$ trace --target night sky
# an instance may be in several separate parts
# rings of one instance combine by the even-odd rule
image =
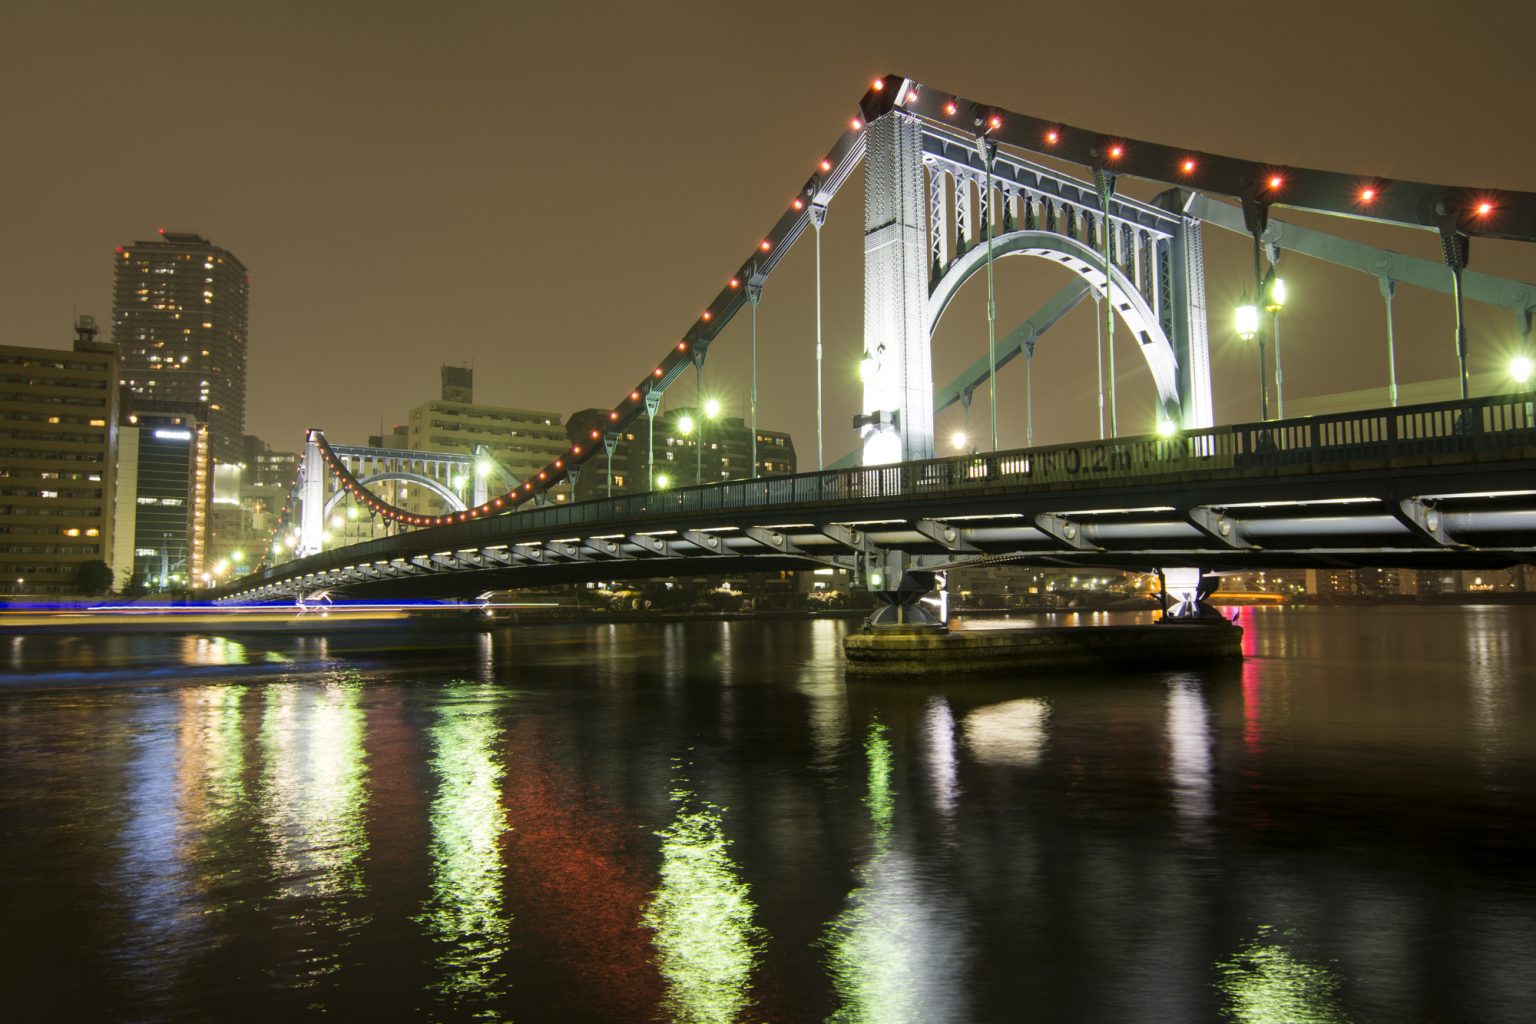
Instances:
[[[892,72],[990,104],[1101,131],[1271,162],[1453,184],[1536,191],[1536,134],[1530,127],[1536,6],[1528,3],[1127,4],[1100,23],[1081,18],[1088,5],[795,4],[69,4],[9,1],[0,17],[0,163],[10,242],[0,253],[0,343],[66,347],[77,313],[110,320],[113,247],[166,230],[197,232],[234,252],[253,273],[247,430],[289,450],[315,425],[337,441],[359,441],[436,394],[439,363],[473,362],[478,400],[561,412],[613,404],[664,354],[749,253],[838,135],[873,76]],[[1283,333],[1287,400],[1386,384],[1384,312],[1374,279],[1291,256],[1281,262],[1292,291]],[[815,467],[813,256],[809,231],[767,284],[760,313],[762,426],[794,431],[803,469]],[[824,236],[828,460],[852,447],[862,326],[862,175],[834,201]],[[1034,369],[1038,444],[1096,437],[1093,306],[1085,303],[1041,343]],[[1230,336],[1228,312],[1251,279],[1251,250],[1243,239],[1206,229],[1217,422],[1257,418],[1256,356]],[[1444,398],[1455,397],[1450,298],[1404,289],[1397,302],[1400,383],[1445,379]],[[985,282],[970,281],[935,337],[935,385],[985,352]],[[998,264],[999,337],[1066,282],[1065,270],[1018,258]],[[745,312],[711,351],[705,388],[744,416],[749,363]],[[1124,334],[1117,343],[1122,431],[1150,430],[1154,390]],[[1471,308],[1473,375],[1502,368],[1517,339],[1508,313]],[[1475,241],[1471,268],[1536,282],[1536,246]],[[1330,230],[1438,260],[1435,235],[1332,222]],[[1022,362],[999,375],[1003,446],[1024,444]],[[668,401],[691,402],[691,374],[675,385]],[[985,433],[985,392],[973,408],[972,433]],[[961,422],[957,412],[940,420],[942,438]]]

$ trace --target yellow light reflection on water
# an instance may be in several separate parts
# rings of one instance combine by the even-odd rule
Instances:
[[[500,797],[505,768],[497,753],[503,736],[496,714],[495,692],[470,683],[456,684],[439,709],[439,719],[430,732],[433,755],[431,769],[440,781],[430,812],[431,893],[418,921],[437,944],[435,992],[452,1000],[498,994],[505,977],[499,966],[507,950],[511,919],[504,906],[501,836],[510,827]]]
[[[760,956],[762,933],[753,923],[754,908],[748,886],[742,881],[723,832],[720,808],[697,802],[689,791],[680,789],[671,794],[679,809],[670,825],[658,834],[662,840],[661,884],[643,918],[644,925],[656,931],[652,941],[658,953],[658,966],[668,988],[663,1004],[671,1019],[680,1024],[726,1024],[737,1020],[750,1005],[751,977]]]
[[[248,688],[241,685],[215,685],[183,689],[180,695],[182,707],[180,740],[182,751],[178,784],[184,817],[193,833],[206,842],[205,830],[226,821],[240,809],[246,797],[243,702]]]
[[[363,715],[359,705],[362,683],[356,678],[339,678],[317,688],[283,684],[266,687],[260,741],[264,764],[261,801],[264,825],[272,851],[272,869],[285,897],[306,896],[325,898],[361,894],[365,887],[362,866],[368,847],[366,820],[367,797]]]
[[[976,760],[988,763],[1026,767],[1037,765],[1046,749],[1050,709],[1047,702],[1038,698],[1025,698],[976,709],[967,715],[964,722],[964,732],[967,746]]]
[[[1234,957],[1216,966],[1220,976],[1217,985],[1227,997],[1226,1013],[1240,1024],[1346,1024],[1350,1019],[1338,1005],[1334,995],[1340,980],[1328,969],[1298,960],[1283,946],[1274,940],[1274,931],[1268,926],[1261,926],[1256,939],[1243,947]]]

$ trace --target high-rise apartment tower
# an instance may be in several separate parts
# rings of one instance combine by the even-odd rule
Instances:
[[[160,238],[120,247],[116,255],[113,313],[113,338],[122,352],[122,381],[131,398],[204,407],[213,459],[223,463],[241,462],[245,419],[249,277],[246,268],[233,254],[194,234],[161,231]]]

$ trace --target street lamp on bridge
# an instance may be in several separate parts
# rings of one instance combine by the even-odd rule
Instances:
[[[1260,315],[1257,305],[1249,301],[1245,292],[1241,305],[1235,310],[1235,330],[1239,337],[1245,342],[1258,338],[1260,392],[1261,402],[1261,420],[1268,421],[1268,399],[1264,340],[1260,328]]]
[[[1276,405],[1277,419],[1284,419],[1283,400],[1283,381],[1281,363],[1281,346],[1279,324],[1279,315],[1286,302],[1286,288],[1284,280],[1276,274],[1272,266],[1268,276],[1264,296],[1265,309],[1270,313],[1275,352],[1275,363],[1274,374],[1276,386]]]

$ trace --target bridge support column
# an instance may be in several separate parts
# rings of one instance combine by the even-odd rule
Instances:
[[[484,504],[488,498],[489,476],[490,468],[489,464],[490,456],[488,449],[482,445],[476,445],[473,454],[473,465],[472,469],[473,477],[471,507],[478,507]]]
[[[932,368],[926,310],[928,279],[921,131],[917,120],[903,111],[892,111],[873,120],[867,127],[865,167],[866,185],[864,356],[860,367],[864,383],[863,412],[853,421],[863,440],[863,465],[878,465],[934,458]]]
[[[323,546],[324,518],[324,489],[326,472],[319,442],[320,432],[313,429],[307,432],[302,471],[302,480],[300,494],[300,537],[296,555],[302,557],[319,553]]]
[[[921,604],[922,599],[937,589],[935,572],[907,569],[894,578],[883,578],[879,587],[874,584],[874,576],[870,575],[871,587],[883,604],[865,620],[865,627],[873,630],[942,631],[948,628],[933,611]],[[903,560],[899,553],[891,552],[889,560],[895,562]],[[885,555],[868,556],[876,560],[885,559]]]
[[[1204,601],[1218,589],[1219,578],[1205,573],[1199,567],[1166,567],[1158,570],[1163,596],[1163,617],[1165,621],[1207,618],[1222,618],[1221,614]]]
[[[1157,262],[1158,315],[1165,334],[1171,342],[1178,365],[1179,391],[1182,406],[1174,417],[1184,429],[1199,429],[1214,425],[1202,227],[1199,219],[1188,214],[1187,208],[1194,195],[1175,188],[1159,196],[1156,203],[1181,218],[1181,227],[1170,242],[1158,243],[1154,248]]]

